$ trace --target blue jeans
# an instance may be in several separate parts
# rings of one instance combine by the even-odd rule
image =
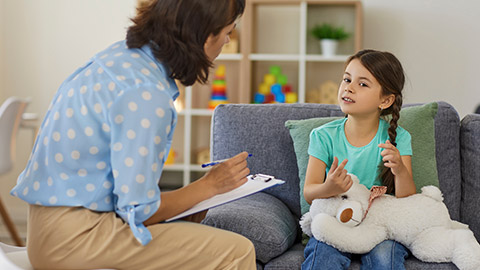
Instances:
[[[348,253],[342,252],[327,244],[317,240],[313,237],[311,237],[304,251],[305,260],[302,265],[302,270],[311,270],[318,269],[325,270],[348,269],[351,262],[352,254]],[[405,269],[404,262],[408,254],[408,249],[401,244],[391,240],[386,240],[377,245],[377,246],[368,253],[360,255],[362,263],[361,269],[383,270],[392,269],[396,270],[401,269]]]

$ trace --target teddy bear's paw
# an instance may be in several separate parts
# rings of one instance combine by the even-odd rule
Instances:
[[[311,237],[312,237],[311,227],[312,219],[311,214],[310,212],[306,212],[301,218],[299,222],[301,228],[304,233]]]
[[[453,220],[451,222],[452,229],[467,229],[465,230],[469,229],[469,228],[468,224],[466,224]]]
[[[423,231],[410,239],[411,243],[406,242],[407,246],[415,257],[423,261],[430,262],[448,262],[452,261],[452,256],[453,252],[452,249],[455,245],[455,238],[453,230],[447,228],[441,227],[433,227]]]
[[[363,226],[361,225],[354,227],[347,226],[338,222],[336,218],[325,214],[317,214],[312,220],[311,228],[313,236],[318,240],[326,243],[334,247],[343,252],[356,253],[360,254],[369,252],[372,249],[379,243],[386,239],[386,233],[383,228],[372,226]]]
[[[408,247],[414,256],[423,261],[430,262],[453,262],[460,270],[480,269],[480,246],[470,230],[462,229],[452,229],[440,227],[433,227],[417,235],[414,241]]]
[[[338,228],[339,224],[336,219],[335,217],[322,213],[320,213],[312,217],[311,226],[310,225],[312,235],[318,240],[323,241],[327,240],[329,235],[335,234]]]
[[[461,270],[476,270],[480,269],[480,260],[477,255],[477,257],[471,257],[463,256],[460,258],[455,258],[451,261]]]
[[[439,188],[435,186],[429,185],[430,186],[425,186],[421,188],[422,194],[423,195],[427,196],[434,199],[435,200],[441,202],[443,201],[443,196]]]
[[[454,248],[453,256],[452,261],[459,269],[463,270],[467,270],[480,269],[480,245],[476,240],[473,234],[470,230],[454,230],[456,244]]]

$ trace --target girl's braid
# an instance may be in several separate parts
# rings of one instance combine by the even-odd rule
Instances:
[[[400,117],[400,112],[402,101],[402,96],[397,95],[394,103],[390,107],[385,114],[391,114],[390,126],[388,130],[389,138],[391,143],[396,147],[396,137],[397,135],[396,130],[398,126],[398,121]],[[387,193],[395,193],[395,185],[394,176],[390,168],[386,167],[382,164],[382,171],[380,175],[383,185],[387,186]]]

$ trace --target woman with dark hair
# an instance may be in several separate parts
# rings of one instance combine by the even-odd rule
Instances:
[[[253,243],[238,234],[198,224],[207,212],[198,213],[175,222],[164,221],[215,195],[229,191],[245,183],[249,171],[246,160],[248,153],[244,152],[214,167],[202,177],[189,185],[173,191],[161,191],[158,184],[171,144],[178,116],[172,103],[179,95],[175,79],[188,86],[196,82],[205,83],[213,61],[219,54],[244,9],[244,0],[209,1],[205,0],[157,0],[140,5],[127,34],[126,40],[118,42],[97,54],[63,82],[54,98],[43,122],[30,159],[11,193],[30,204],[28,226],[28,252],[30,260],[35,269],[83,269],[104,268],[127,269],[255,269],[255,255]]]

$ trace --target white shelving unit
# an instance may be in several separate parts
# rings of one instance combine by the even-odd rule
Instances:
[[[249,82],[248,89],[251,89],[249,97],[253,96],[255,89],[261,81],[261,76],[266,73],[269,64],[284,66],[294,88],[297,92],[299,102],[306,102],[306,92],[322,80],[340,78],[344,63],[350,55],[362,48],[362,7],[360,1],[302,0],[247,0],[247,5],[244,17],[245,31],[242,41],[243,52],[249,57],[246,64],[245,81]],[[322,56],[319,52],[318,41],[309,35],[309,31],[316,24],[325,22],[331,23],[338,26],[344,26],[347,31],[353,34],[342,46],[339,50],[341,54],[331,57]],[[316,73],[320,75],[318,80],[312,73]]]
[[[230,103],[251,103],[254,94],[263,76],[268,70],[269,65],[279,65],[289,78],[289,82],[297,93],[299,102],[306,102],[306,94],[308,90],[326,80],[339,81],[342,75],[344,63],[351,54],[362,48],[362,6],[360,1],[350,0],[246,0],[246,8],[239,27],[240,47],[239,53],[231,54],[222,54],[215,60],[215,65],[226,64],[227,95]],[[207,109],[211,90],[211,85],[195,85],[184,89],[183,96],[184,109],[179,112],[179,120],[172,148],[177,152],[179,156],[174,165],[166,165],[162,177],[173,178],[179,182],[177,186],[186,185],[199,178],[207,169],[203,169],[194,159],[196,149],[209,147],[212,110]],[[309,29],[315,24],[324,22],[344,26],[347,31],[354,35],[339,48],[339,55],[331,57],[321,56],[318,42],[309,35]]]

